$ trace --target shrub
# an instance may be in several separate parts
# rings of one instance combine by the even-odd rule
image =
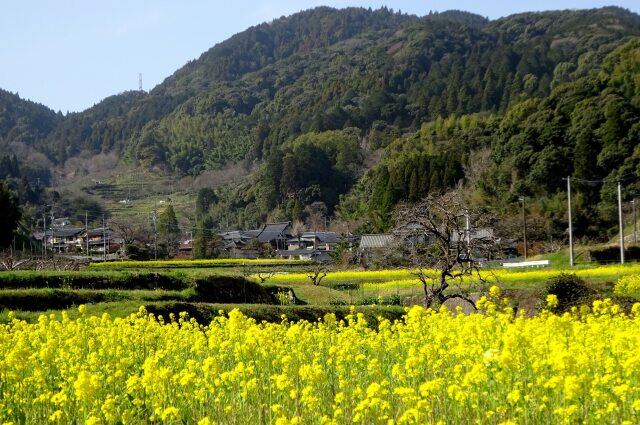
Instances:
[[[557,311],[565,311],[574,306],[588,302],[590,297],[594,294],[593,290],[587,286],[584,280],[574,274],[562,273],[559,275],[548,279],[545,293],[543,295],[543,303],[545,303],[548,295],[556,295],[558,302]]]
[[[245,303],[268,304],[277,303],[277,300],[265,290],[265,288],[258,284],[242,277],[226,276],[211,276],[195,280],[196,297],[198,301],[213,303]]]
[[[592,260],[601,263],[614,263],[620,261],[620,246],[613,246],[600,249],[594,249],[590,251],[590,256]],[[625,259],[630,261],[631,260],[640,260],[640,245],[631,245],[626,247],[625,252]]]
[[[32,311],[43,311],[51,309],[65,309],[75,305],[90,303],[105,302],[107,297],[104,292],[90,291],[83,291],[63,289],[32,289],[30,290],[8,290],[0,291],[0,309]]]
[[[125,250],[130,260],[137,261],[143,261],[150,260],[149,249],[132,244],[125,245]]]
[[[58,272],[14,271],[0,275],[0,289],[41,288],[93,289],[151,289],[180,290],[188,288],[191,284],[185,275],[167,273],[147,272],[140,273],[136,272],[106,272],[101,273],[89,272]]]

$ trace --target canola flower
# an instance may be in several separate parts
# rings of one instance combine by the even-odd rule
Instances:
[[[597,278],[618,278],[619,276],[640,275],[640,262],[623,265],[613,265],[599,266],[575,269],[557,269],[553,268],[545,269],[489,269],[481,271],[481,277],[488,283],[500,282],[505,283],[522,283],[543,281],[563,273],[575,274],[579,277],[592,279]],[[356,283],[362,285],[365,290],[378,290],[381,284],[391,287],[408,287],[413,283],[420,284],[415,274],[415,270],[409,269],[390,269],[386,270],[356,270],[329,272],[321,283],[325,285]],[[309,281],[308,273],[281,273],[269,278],[269,284],[303,283]],[[437,279],[439,272],[435,270],[426,270],[427,274]],[[477,276],[463,278],[463,281],[477,280]]]
[[[322,282],[324,284],[339,283],[364,282],[385,281],[404,279],[409,279],[415,277],[410,269],[400,269],[396,270],[376,270],[370,271],[356,270],[329,272]],[[309,281],[308,273],[284,273],[277,274],[269,278],[269,283],[284,283],[307,282]],[[256,275],[254,278],[258,280]]]
[[[547,310],[534,317],[516,316],[496,286],[478,301],[483,313],[467,315],[455,314],[444,308],[436,311],[413,306],[403,320],[392,323],[383,319],[375,330],[367,324],[361,314],[351,314],[343,321],[330,314],[318,322],[257,323],[236,310],[204,327],[183,315],[166,323],[141,309],[137,314],[122,318],[80,316],[77,320],[43,315],[34,325],[15,319],[0,327],[0,423],[161,424],[377,424],[472,423],[487,424],[530,423],[640,423],[640,303],[627,315],[608,299],[560,316]]]
[[[614,293],[620,295],[627,296],[640,295],[640,274],[635,274],[631,275],[625,276],[619,278],[614,287]]]

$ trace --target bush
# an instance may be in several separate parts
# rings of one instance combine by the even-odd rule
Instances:
[[[45,288],[90,289],[148,289],[181,290],[188,288],[192,285],[184,275],[148,272],[141,273],[131,272],[108,272],[104,273],[86,272],[51,272],[18,271],[0,274],[0,289]]]
[[[133,244],[126,244],[125,247],[125,251],[127,255],[130,260],[139,261],[143,261],[150,260],[150,255],[148,248],[144,248]]]
[[[587,286],[584,280],[574,274],[563,273],[559,275],[551,278],[547,282],[546,291],[543,295],[543,303],[546,299],[546,296],[552,294],[556,296],[558,300],[557,311],[568,311],[571,307],[587,303],[594,294],[593,290]]]
[[[590,256],[592,260],[601,263],[614,263],[620,261],[620,246],[613,246],[600,249],[594,249],[590,251]],[[640,245],[628,245],[625,250],[625,260],[640,260]]]
[[[211,276],[195,280],[196,297],[197,301],[212,303],[237,303],[274,304],[278,302],[265,288],[258,284],[242,277],[226,276]]]
[[[74,305],[103,302],[106,301],[106,294],[102,292],[90,291],[79,291],[60,289],[34,289],[30,290],[6,290],[0,292],[0,309],[32,311],[44,311],[52,309],[67,309]]]

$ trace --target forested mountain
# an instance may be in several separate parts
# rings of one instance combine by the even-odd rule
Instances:
[[[132,165],[163,170],[178,177],[217,169],[228,163],[240,163],[257,170],[243,184],[218,190],[218,202],[208,211],[217,222],[246,228],[268,219],[302,219],[315,214],[336,215],[345,220],[359,218],[362,229],[383,230],[388,227],[391,208],[401,200],[414,200],[463,180],[476,191],[477,198],[507,213],[519,196],[536,197],[532,207],[547,225],[540,235],[562,237],[562,177],[572,174],[587,179],[635,174],[634,149],[639,140],[637,91],[639,16],[620,8],[518,14],[493,21],[458,10],[415,18],[389,9],[370,10],[355,8],[339,10],[322,7],[255,26],[220,43],[173,74],[149,93],[130,92],[112,96],[83,112],[62,117],[48,110],[22,109],[26,121],[9,114],[0,114],[0,139],[5,145],[19,140],[59,165],[80,154],[117,152]],[[600,237],[609,223],[609,188],[593,186],[577,196],[585,207],[579,214],[584,235]]]

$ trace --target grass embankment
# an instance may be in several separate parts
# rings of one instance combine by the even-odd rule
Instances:
[[[290,272],[300,269],[301,265],[293,265],[288,261],[276,261],[270,267],[268,262],[244,260],[245,265],[237,267],[243,260],[207,260],[194,267],[186,267],[195,262],[157,262],[153,268],[135,268],[133,262],[125,263],[127,268],[117,268],[117,262],[73,272],[18,271],[0,273],[0,307],[5,309],[0,319],[6,318],[6,309],[20,309],[19,317],[35,320],[40,312],[50,312],[82,304],[92,304],[88,309],[98,315],[105,311],[114,316],[124,316],[133,312],[142,304],[161,311],[176,311],[180,308],[197,312],[216,312],[219,305],[238,305],[248,314],[261,320],[265,317],[278,320],[281,310],[285,310],[295,318],[299,310],[320,314],[324,309],[339,310],[343,305],[384,303],[405,305],[421,302],[424,296],[420,282],[411,270],[345,271],[329,272],[320,285],[312,285],[308,273]],[[584,279],[604,296],[612,295],[613,284],[622,276],[640,274],[640,264],[634,264],[588,267],[583,265],[573,269],[554,267],[534,269],[493,269],[482,271],[489,284],[496,284],[509,291],[509,295],[526,308],[537,303],[548,279],[562,273],[573,273]],[[305,307],[279,305],[288,303],[288,288],[294,291],[297,303]],[[257,273],[277,272],[261,284]],[[202,264],[228,264],[224,267],[206,266]],[[174,263],[182,265],[174,270],[168,266]],[[247,282],[241,276],[254,273]],[[201,317],[212,317],[209,313],[199,313]],[[201,289],[208,284],[210,289]],[[310,268],[308,263],[301,266]]]
[[[0,273],[0,289],[40,288],[92,289],[124,289],[128,290],[141,289],[164,290],[180,290],[185,289],[193,285],[193,276],[181,271],[165,271],[161,273],[144,271],[140,272],[136,271],[90,270],[78,271],[13,271]]]
[[[0,273],[0,320],[6,321],[9,310],[18,310],[17,317],[31,321],[36,320],[40,313],[50,314],[82,304],[88,304],[91,314],[108,313],[115,317],[122,317],[136,311],[141,304],[160,311],[176,311],[180,309],[194,312],[208,311],[197,315],[202,318],[209,317],[220,309],[219,305],[238,306],[249,315],[258,319],[278,320],[283,312],[292,319],[320,317],[328,311],[340,311],[345,305],[355,303],[357,298],[348,292],[325,286],[315,286],[306,281],[276,286],[270,282],[260,286],[256,281],[243,279],[236,268],[209,269],[197,267],[193,268],[166,269],[154,271],[147,269],[135,269],[115,270],[107,268],[90,268],[80,271],[17,271]],[[289,303],[288,289],[294,290],[296,304],[302,304],[306,307],[280,305]],[[280,262],[286,267],[289,262]],[[262,266],[265,262],[255,262]],[[321,305],[320,311],[314,308]]]

